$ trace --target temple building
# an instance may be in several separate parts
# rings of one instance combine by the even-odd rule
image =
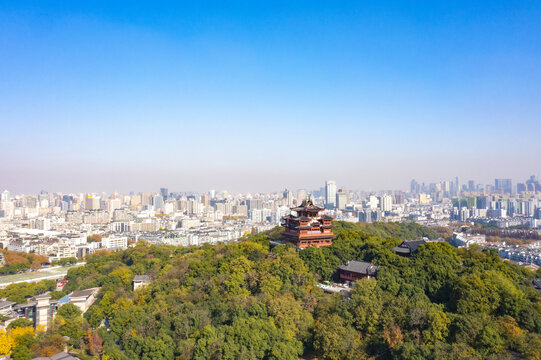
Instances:
[[[286,242],[290,243],[301,249],[311,246],[315,246],[319,247],[331,245],[334,235],[332,231],[332,223],[333,217],[326,215],[319,216],[319,212],[325,209],[314,205],[310,199],[305,199],[299,207],[290,208],[297,214],[287,216],[282,219],[282,224],[286,230],[282,233]]]
[[[355,281],[365,278],[369,279],[377,276],[377,273],[380,266],[370,263],[361,261],[351,260],[344,265],[338,266],[340,281],[347,284],[351,286]]]

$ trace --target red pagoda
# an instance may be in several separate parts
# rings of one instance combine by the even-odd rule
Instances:
[[[290,243],[301,249],[311,246],[315,246],[320,247],[332,245],[332,239],[334,236],[332,229],[333,225],[331,224],[333,217],[326,215],[318,216],[320,211],[325,210],[314,205],[310,199],[305,199],[299,207],[290,208],[298,215],[292,214],[283,218],[282,226],[285,226],[285,231],[281,234],[285,237],[285,241]]]

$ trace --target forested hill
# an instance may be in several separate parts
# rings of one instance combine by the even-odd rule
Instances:
[[[381,222],[375,223],[355,223],[339,221],[335,221],[333,232],[338,235],[342,232],[347,230],[360,232],[377,236],[384,239],[393,237],[403,240],[408,240],[417,239],[425,237],[429,239],[436,239],[448,235],[448,233],[442,231],[438,228],[429,229],[416,223],[401,223],[393,222],[385,223]]]
[[[492,251],[458,250],[443,242],[424,245],[410,258],[398,257],[391,249],[402,241],[394,237],[383,238],[357,229],[339,229],[338,234],[332,246],[320,249],[311,248],[300,251],[283,244],[270,249],[269,240],[279,236],[279,228],[263,234],[250,235],[242,242],[187,249],[169,246],[152,246],[142,243],[125,251],[93,255],[87,259],[87,265],[69,270],[66,291],[101,286],[98,300],[80,320],[63,321],[58,315],[51,332],[38,339],[38,345],[57,334],[69,336],[69,345],[81,353],[81,358],[103,355],[102,359],[295,359],[304,358],[336,359],[541,359],[541,304],[539,294],[527,279],[541,275],[503,261]],[[376,279],[357,281],[350,299],[323,293],[317,286],[318,279],[332,279],[337,266],[351,259],[371,261],[382,266]],[[153,280],[149,285],[134,292],[131,286],[133,276],[147,273]],[[110,332],[100,325],[104,318],[110,326]],[[383,226],[379,231],[391,231]]]

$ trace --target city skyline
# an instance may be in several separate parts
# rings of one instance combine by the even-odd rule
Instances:
[[[492,2],[489,6],[467,2],[402,4],[305,2],[294,5],[284,2],[181,4],[140,3],[136,6],[108,2],[64,5],[45,1],[30,3],[0,2],[0,45],[7,56],[0,57],[0,123],[3,137],[0,143],[0,187],[16,192],[61,191],[131,191],[156,189],[161,186],[198,191],[219,187],[236,191],[276,191],[285,187],[315,187],[329,177],[349,188],[374,189],[406,188],[410,179],[476,178],[485,183],[511,173],[515,182],[541,170],[531,159],[540,158],[541,106],[537,100],[541,97],[541,42],[538,36],[541,3]]]
[[[153,193],[162,195],[165,199],[166,193],[173,194],[207,194],[228,193],[232,195],[241,194],[277,194],[286,191],[303,191],[310,195],[316,192],[320,192],[325,204],[330,203],[331,207],[335,205],[331,199],[335,199],[337,192],[342,190],[366,193],[403,192],[417,193],[430,192],[430,188],[436,186],[444,186],[446,185],[450,187],[447,191],[455,196],[459,193],[464,192],[475,192],[487,190],[492,191],[504,190],[505,194],[515,194],[529,191],[525,186],[529,182],[539,183],[539,178],[535,173],[529,176],[521,179],[515,179],[511,177],[505,177],[495,178],[485,183],[477,181],[478,179],[453,177],[448,179],[441,179],[433,181],[427,181],[426,179],[416,178],[411,179],[407,184],[399,188],[388,188],[370,189],[351,187],[332,179],[327,179],[321,184],[312,187],[308,186],[285,186],[280,189],[262,190],[257,190],[253,191],[244,189],[237,191],[225,188],[211,188],[199,190],[189,189],[183,189],[161,185],[157,188],[151,189],[132,189],[128,191],[120,191],[116,190],[110,191],[101,190],[97,191],[68,191],[43,189],[33,192],[16,192],[7,188],[0,188],[0,192],[3,191],[13,195],[31,195],[41,193],[70,194],[130,194]],[[503,181],[507,186],[497,185]],[[329,191],[329,184],[331,184],[332,190]],[[525,188],[518,189],[518,185]],[[456,187],[458,181],[458,192]]]

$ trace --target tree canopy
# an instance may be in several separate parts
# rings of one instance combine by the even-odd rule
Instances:
[[[392,249],[404,239],[435,235],[417,225],[370,225],[370,231],[338,221],[337,235],[331,247],[297,250],[289,245],[269,246],[271,240],[279,239],[280,229],[248,236],[239,242],[188,248],[149,245],[144,242],[124,251],[100,253],[89,257],[86,265],[70,269],[64,292],[101,286],[97,300],[83,316],[70,304],[61,306],[50,331],[28,348],[42,355],[56,335],[67,336],[69,345],[85,356],[100,356],[104,359],[297,359],[303,355],[326,359],[502,359],[517,356],[528,359],[541,359],[541,305],[539,293],[532,287],[529,279],[536,276],[531,271],[501,260],[494,251],[475,249],[455,249],[443,241],[424,244],[409,258],[397,256]],[[381,266],[376,279],[357,281],[349,298],[324,293],[317,285],[317,281],[335,279],[337,266],[353,259],[372,262]],[[154,281],[133,292],[133,276],[146,274]]]

